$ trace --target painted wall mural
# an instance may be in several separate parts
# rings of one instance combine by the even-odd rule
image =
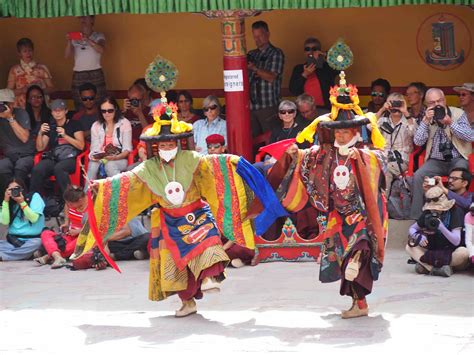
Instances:
[[[471,33],[465,23],[458,17],[452,14],[446,13],[439,13],[429,17],[423,22],[418,31],[417,38],[417,47],[422,60],[432,68],[445,71],[454,69],[466,62],[470,54],[472,45],[472,38]]]

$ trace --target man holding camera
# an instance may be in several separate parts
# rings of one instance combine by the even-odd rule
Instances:
[[[437,88],[433,88],[428,90],[425,97],[425,101],[427,108],[424,117],[415,133],[414,142],[417,145],[422,146],[426,144],[426,152],[425,161],[421,168],[417,170],[414,176],[414,191],[411,212],[412,219],[418,219],[421,213],[421,208],[423,204],[423,191],[422,187],[425,176],[446,176],[452,168],[457,167],[468,168],[468,158],[472,151],[473,131],[470,126],[463,110],[453,107],[447,107],[446,100],[443,91]]]
[[[14,108],[15,95],[13,91],[9,89],[2,89],[0,92],[0,151],[4,154],[0,161],[0,194],[4,191],[7,183],[13,176],[24,181],[28,181],[28,176],[33,166],[35,147],[34,142],[31,138],[30,133],[31,126],[29,117],[26,111],[20,108]]]
[[[296,65],[293,69],[289,85],[290,92],[296,96],[306,93],[314,98],[316,106],[330,109],[329,94],[330,86],[334,85],[334,81],[339,72],[331,68],[326,61],[326,53],[322,51],[320,41],[313,37],[308,37],[304,43],[304,50],[306,58],[305,63]],[[311,117],[312,120],[317,117]]]
[[[253,137],[272,130],[278,123],[277,113],[280,94],[284,62],[284,55],[282,50],[272,45],[269,40],[270,36],[268,25],[263,21],[258,21],[252,24],[252,32],[257,48],[248,52],[247,56],[249,75],[251,110],[251,127]]]
[[[469,266],[469,253],[465,245],[461,232],[464,222],[464,211],[455,205],[455,200],[448,200],[447,196],[439,186],[433,186],[425,194],[426,202],[423,208],[423,212],[416,223],[409,228],[409,239],[406,248],[407,253],[416,261],[415,271],[420,274],[427,274],[438,276],[448,277],[452,275],[453,269],[457,271],[464,270]]]
[[[134,83],[128,90],[128,98],[124,100],[124,117],[128,119],[132,126],[132,141],[138,141],[143,129],[150,124],[154,122],[153,118],[150,112],[150,101],[146,94],[146,89],[138,83]]]
[[[462,209],[466,213],[467,213],[472,202],[473,198],[473,192],[468,191],[472,178],[472,176],[468,169],[462,168],[454,168],[449,172],[448,179],[448,189],[443,184],[441,176],[435,176],[433,179],[437,186],[439,186],[448,197],[450,199],[454,199],[456,202],[456,206]],[[426,178],[423,187],[426,191],[429,187],[426,180],[430,180]]]

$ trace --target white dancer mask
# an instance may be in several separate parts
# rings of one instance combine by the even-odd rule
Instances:
[[[183,187],[180,183],[175,181],[170,181],[165,187],[165,192],[167,200],[172,204],[178,206],[182,204],[184,200],[184,192]]]
[[[349,182],[350,174],[349,169],[344,165],[338,165],[334,170],[333,174],[334,184],[335,182],[337,188],[341,190],[347,189],[346,188]]]
[[[160,158],[164,160],[165,162],[169,162],[170,161],[176,157],[178,151],[178,147],[175,148],[170,150],[159,150],[159,154]]]

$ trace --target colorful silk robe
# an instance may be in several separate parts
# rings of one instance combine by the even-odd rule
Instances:
[[[314,146],[310,149],[299,151],[297,156],[293,158],[286,154],[275,165],[269,175],[269,179],[284,207],[293,212],[297,212],[305,206],[308,202],[321,213],[323,222],[319,229],[323,231],[320,239],[325,239],[325,248],[321,265],[320,279],[324,282],[336,281],[340,278],[342,261],[356,243],[363,238],[368,239],[372,252],[372,276],[376,280],[383,264],[385,243],[387,234],[387,218],[385,197],[381,190],[381,183],[386,165],[385,158],[382,152],[377,150],[358,149],[359,159],[348,162],[350,173],[349,181],[346,189],[338,190],[335,186],[333,179],[333,172],[336,166],[345,162],[337,162],[336,148],[330,144],[323,147]]]
[[[195,152],[187,151],[179,151],[175,159],[169,164],[162,163],[158,157],[148,160],[133,170],[104,180],[100,180],[94,207],[98,230],[105,243],[115,231],[120,229],[131,219],[150,206],[158,206],[153,209],[151,218],[152,236],[150,262],[150,280],[149,299],[154,300],[161,300],[174,293],[186,289],[189,270],[197,279],[202,270],[220,262],[227,262],[228,258],[221,245],[220,234],[233,241],[248,248],[254,248],[254,233],[263,231],[278,217],[286,214],[261,174],[242,158],[230,155],[214,155],[202,156]],[[165,188],[169,181],[177,181],[182,185],[185,193],[183,203],[178,206],[171,204],[166,197]],[[96,242],[87,223],[78,238],[75,254],[76,257],[91,249]],[[252,222],[247,216],[251,204],[256,194],[265,208]]]

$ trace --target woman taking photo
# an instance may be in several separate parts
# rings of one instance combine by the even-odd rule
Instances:
[[[51,117],[51,111],[46,104],[44,91],[37,85],[33,85],[28,88],[26,95],[26,104],[25,108],[29,116],[30,120],[31,131],[34,136],[36,136],[39,130],[39,127],[44,123],[48,123]]]
[[[115,99],[111,96],[107,96],[99,103],[99,113],[98,120],[92,125],[91,132],[91,137],[90,160],[88,170],[88,178],[92,180],[96,179],[101,165],[103,165],[106,175],[110,177],[126,170],[128,163],[128,155],[133,150],[132,145],[132,130],[130,122],[121,116],[120,109]]]
[[[13,179],[8,184],[0,210],[0,223],[8,227],[6,240],[0,240],[0,260],[5,261],[10,261],[25,260],[31,258],[34,252],[40,248],[41,244],[40,234],[45,226],[45,222],[43,212],[45,205],[41,197],[38,193],[28,194],[23,181]]]

